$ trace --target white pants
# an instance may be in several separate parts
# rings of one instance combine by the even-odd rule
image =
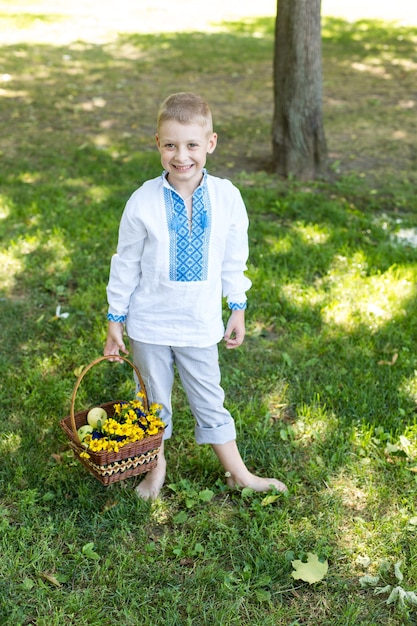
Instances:
[[[139,370],[144,382],[149,403],[155,402],[164,405],[160,415],[166,425],[164,439],[170,438],[173,430],[171,396],[174,379],[174,364],[176,366],[192,412],[196,421],[195,430],[196,441],[200,444],[223,444],[236,438],[236,433],[234,421],[231,415],[224,407],[224,392],[220,385],[220,374],[217,345],[205,348],[161,346],[130,340],[134,364]]]

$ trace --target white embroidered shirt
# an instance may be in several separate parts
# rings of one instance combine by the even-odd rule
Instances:
[[[159,177],[148,181],[133,193],[127,203],[120,222],[117,252],[111,259],[110,276],[107,288],[110,319],[126,319],[127,334],[134,340],[162,345],[205,347],[220,342],[224,333],[222,314],[222,296],[226,297],[230,309],[246,309],[246,293],[252,282],[244,275],[248,254],[248,216],[239,191],[230,181],[209,175],[205,170],[202,182],[193,195],[192,225],[190,229],[184,200],[166,180],[166,171]]]

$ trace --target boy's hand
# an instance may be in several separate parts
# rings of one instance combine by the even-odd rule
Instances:
[[[108,324],[108,330],[107,337],[104,349],[104,356],[114,355],[117,357],[121,351],[127,355],[128,351],[123,340],[123,324],[119,322],[113,322],[109,321]],[[119,360],[116,357],[114,360],[115,361]]]
[[[245,335],[245,314],[244,310],[234,310],[229,318],[224,336],[224,340],[226,341],[226,347],[229,349],[233,349],[239,347],[243,342]]]

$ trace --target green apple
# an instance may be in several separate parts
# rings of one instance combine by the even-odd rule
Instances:
[[[87,424],[82,426],[76,431],[81,442],[83,442],[87,434],[91,434],[93,432],[93,428],[91,425]]]
[[[103,408],[99,407],[94,407],[88,412],[87,417],[87,421],[90,426],[94,429],[96,428],[100,428],[107,419],[107,413]]]

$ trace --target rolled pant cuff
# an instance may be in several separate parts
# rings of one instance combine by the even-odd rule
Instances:
[[[195,439],[198,444],[224,444],[236,439],[236,431],[234,422],[213,428],[202,428],[198,426],[195,427]]]
[[[165,426],[163,437],[163,439],[164,441],[171,438],[173,431],[173,427],[172,422]]]

